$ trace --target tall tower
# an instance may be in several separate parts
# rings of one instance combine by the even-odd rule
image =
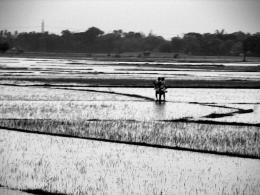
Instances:
[[[45,32],[44,27],[44,20],[42,20],[41,25],[41,32],[44,33]]]

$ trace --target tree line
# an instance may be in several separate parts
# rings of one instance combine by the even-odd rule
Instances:
[[[68,30],[61,31],[61,35],[53,34],[46,32],[42,33],[36,32],[28,32],[18,33],[17,31],[13,34],[5,30],[0,31],[0,51],[3,52],[13,47],[18,48],[24,51],[37,52],[76,52],[99,53],[110,53],[154,51],[163,52],[167,52],[182,53],[194,55],[242,55],[260,56],[260,33],[253,34],[241,32],[227,33],[223,30],[217,30],[213,33],[206,33],[202,34],[193,32],[187,33],[181,37],[177,36],[171,38],[171,40],[167,40],[160,36],[155,35],[151,33],[147,35],[139,32],[125,32],[122,30],[115,30],[110,33],[105,33],[97,27],[92,27],[83,32],[72,32]]]

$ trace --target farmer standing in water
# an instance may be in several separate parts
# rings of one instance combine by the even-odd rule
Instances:
[[[165,93],[167,93],[166,88],[165,78],[163,77],[161,77],[161,89],[163,93],[162,92],[163,98],[164,102],[165,100]]]
[[[166,86],[164,77],[157,77],[159,78],[155,81],[154,82],[155,95],[157,101],[158,99],[158,95],[161,96],[162,94],[165,102],[165,100]]]
[[[160,77],[158,77],[157,80],[154,81],[154,88],[155,92],[156,102],[158,100],[158,96],[160,87]]]

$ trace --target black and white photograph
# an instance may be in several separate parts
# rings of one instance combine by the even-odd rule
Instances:
[[[260,195],[260,0],[0,0],[0,195]]]

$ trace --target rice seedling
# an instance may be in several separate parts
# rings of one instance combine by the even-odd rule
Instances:
[[[221,113],[232,112],[232,109],[203,106],[196,104],[174,103],[170,103],[165,106],[158,105],[153,102],[133,101],[0,101],[0,118],[13,118],[20,119],[18,118],[29,119],[61,119],[74,120],[83,119],[87,120],[91,119],[108,120],[140,120],[145,121],[178,119],[188,117],[198,118],[202,116],[211,114],[213,112]]]
[[[260,190],[260,167],[259,160],[228,157],[163,149],[128,145],[70,138],[63,138],[55,136],[28,134],[10,131],[0,130],[0,147],[1,151],[0,164],[0,184],[18,189],[40,189],[47,192],[54,192],[79,195],[82,194],[197,194],[259,194]]]
[[[104,121],[93,121],[79,120],[75,121],[67,120],[52,120],[40,119],[36,120],[22,119],[0,119],[0,126],[4,127],[15,128],[24,130],[74,136],[88,138],[93,138],[132,143],[143,143],[162,146],[178,147],[203,151],[208,151],[247,156],[251,156],[260,158],[260,128],[252,126],[221,125],[211,124],[203,124],[188,122],[181,122],[131,121],[120,120]]]

